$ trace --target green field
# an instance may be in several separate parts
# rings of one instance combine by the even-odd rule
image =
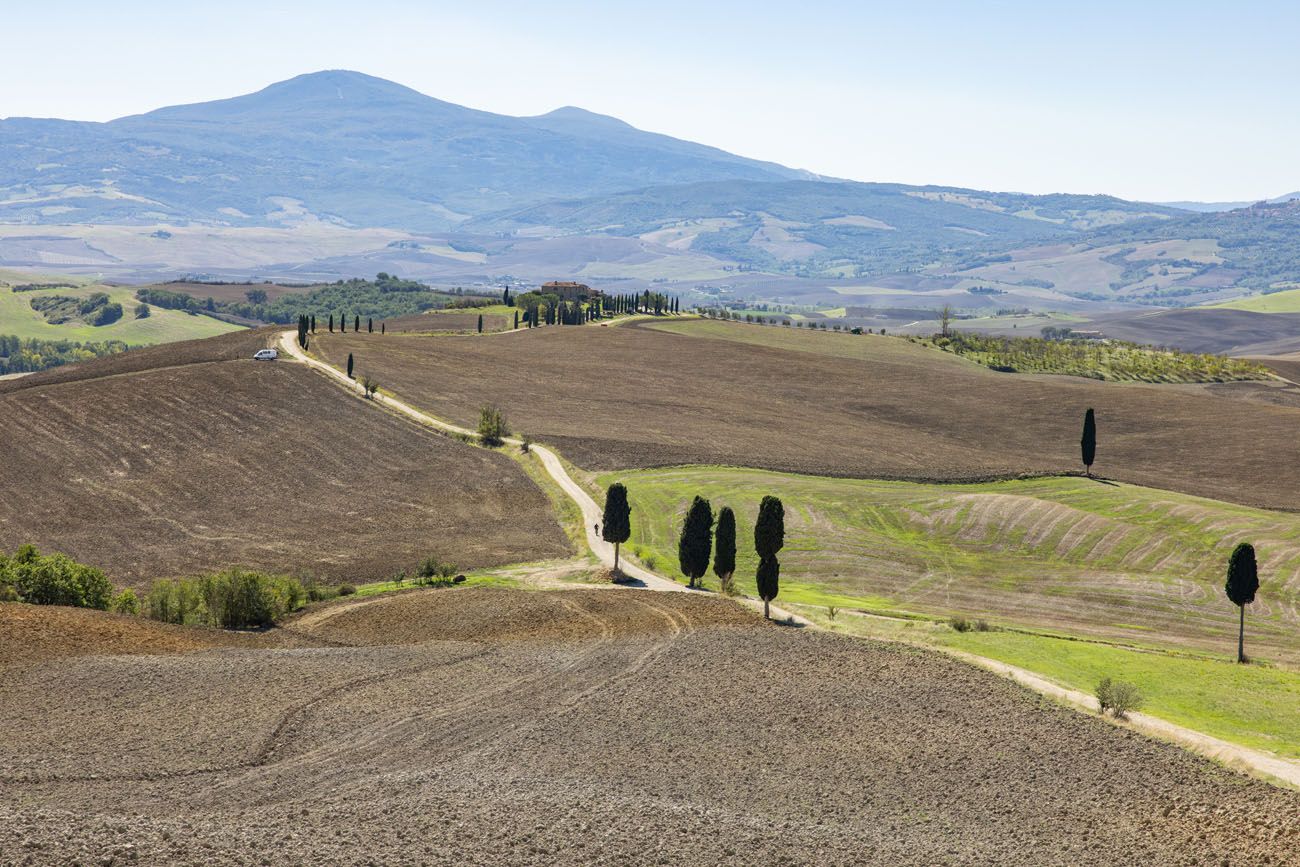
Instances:
[[[1210,306],[1216,308],[1221,308],[1241,310],[1263,313],[1295,313],[1300,312],[1300,287],[1267,294],[1254,295]]]
[[[832,621],[825,610],[803,609],[813,620],[836,631],[957,650],[1004,662],[1036,673],[1069,688],[1091,694],[1097,682],[1106,676],[1136,684],[1144,697],[1142,711],[1214,737],[1292,758],[1300,758],[1300,671],[1259,665],[1239,666],[1232,662],[1192,654],[1155,652],[1053,636],[1006,631],[960,633],[937,621],[904,621],[857,617],[839,612]]]
[[[1046,629],[1136,645],[1186,649],[1226,656],[1235,652],[1237,610],[1222,595],[1223,572],[1233,544],[1246,538],[1256,544],[1261,564],[1261,594],[1247,612],[1247,648],[1260,658],[1300,664],[1300,516],[1256,509],[1158,490],[1073,477],[948,485],[811,477],[738,468],[686,467],[601,474],[595,481],[602,489],[615,480],[626,483],[633,508],[633,535],[627,550],[663,573],[677,576],[676,542],[685,508],[696,493],[735,510],[740,528],[737,579],[742,590],[753,595],[756,561],[748,535],[763,494],[780,495],[786,507],[787,543],[781,555],[781,600],[792,603],[839,606],[891,614],[933,616],[968,615],[1026,629]]]
[[[149,317],[141,319],[134,318],[137,303],[132,287],[110,287],[79,279],[40,277],[6,272],[0,276],[0,334],[15,335],[21,338],[60,339],[84,342],[122,341],[132,346],[162,343],[207,337],[238,330],[238,326],[209,317],[151,306]],[[84,297],[95,292],[106,292],[112,302],[121,304],[124,312],[120,319],[108,325],[98,326],[71,323],[54,325],[30,306],[32,298],[46,296]],[[14,292],[12,286],[26,283],[75,283],[77,288],[59,288]]]

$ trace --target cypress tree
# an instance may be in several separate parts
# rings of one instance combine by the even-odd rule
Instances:
[[[613,543],[615,547],[615,571],[619,569],[619,546],[630,538],[630,507],[625,486],[621,483],[614,483],[608,488],[602,520],[601,535],[604,541]]]
[[[352,353],[349,353],[347,361],[346,371],[348,378],[353,378],[354,361]]]
[[[354,333],[359,333],[359,315],[356,315],[354,319]]]
[[[779,593],[779,562],[776,556],[784,543],[784,511],[782,501],[775,496],[767,495],[761,502],[754,533],[755,548],[760,560],[756,576],[759,595],[763,599],[765,618],[770,619],[769,604]]]
[[[334,316],[332,313],[329,315],[328,328],[330,333],[333,333],[334,329]]]
[[[689,580],[688,586],[695,587],[697,582],[708,569],[712,543],[713,515],[710,502],[697,495],[694,499],[684,521],[679,540],[678,551],[680,568]]]
[[[729,507],[724,507],[719,511],[715,536],[715,549],[713,570],[724,590],[729,586],[735,571],[736,539],[736,527],[734,511]]]
[[[514,324],[513,329],[518,331],[519,325],[519,311],[516,309],[514,313]]]
[[[368,320],[368,333],[373,333],[373,319],[371,316]]]
[[[386,332],[386,324],[381,322],[381,335],[385,334]]]
[[[1239,607],[1240,616],[1239,625],[1238,663],[1245,663],[1247,659],[1244,653],[1244,606],[1253,602],[1259,585],[1255,550],[1251,544],[1242,542],[1235,547],[1229,559],[1225,592],[1231,602]]]
[[[313,334],[316,332],[316,318],[313,313],[310,318],[310,329]]]
[[[1094,462],[1096,451],[1096,431],[1095,416],[1093,408],[1088,408],[1086,412],[1081,440],[1082,461],[1084,462],[1087,477],[1091,479],[1091,467]]]
[[[477,320],[477,332],[481,334],[483,331],[483,315],[480,313]]]
[[[343,314],[339,314],[339,329],[340,333],[346,333],[346,318]]]

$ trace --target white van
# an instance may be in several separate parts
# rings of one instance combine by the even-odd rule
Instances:
[[[278,357],[278,352],[274,349],[267,348],[259,350],[254,354],[253,358],[257,360],[276,360]]]

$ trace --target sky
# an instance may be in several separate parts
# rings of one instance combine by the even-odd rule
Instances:
[[[6,46],[0,76],[0,114],[102,121],[167,105],[235,96],[305,72],[343,67],[394,80],[440,99],[504,114],[536,115],[566,104],[612,115],[639,127],[835,177],[1037,193],[1105,193],[1141,200],[1253,201],[1300,189],[1300,51],[1300,2],[1151,0],[1068,2],[807,0],[797,3],[661,0],[646,2],[367,0],[160,2],[152,0],[5,2]]]

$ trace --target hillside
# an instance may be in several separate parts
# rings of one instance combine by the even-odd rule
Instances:
[[[241,332],[227,337],[137,351],[0,383],[0,483],[14,495],[0,501],[0,551],[31,543],[102,568],[116,583],[140,588],[160,578],[240,566],[342,581],[387,578],[433,554],[464,569],[564,555],[570,550],[543,492],[507,457],[472,448],[378,411],[297,364],[251,361],[251,350],[271,339],[267,332]]]
[[[1170,387],[1101,383],[1079,378],[998,373],[956,356],[889,337],[809,332],[724,322],[679,320],[660,324],[613,327],[547,328],[488,339],[318,334],[312,348],[332,364],[343,365],[348,354],[404,398],[460,424],[473,424],[484,401],[505,407],[516,430],[554,446],[581,468],[604,470],[700,463],[745,466],[831,476],[953,481],[1079,470],[1079,430],[1085,408],[1096,408],[1101,433],[1097,471],[1114,479],[1254,505],[1300,509],[1300,465],[1277,457],[1293,453],[1300,409],[1248,400],[1249,388],[1285,389],[1257,383]],[[573,387],[594,382],[628,383],[631,391]]]

